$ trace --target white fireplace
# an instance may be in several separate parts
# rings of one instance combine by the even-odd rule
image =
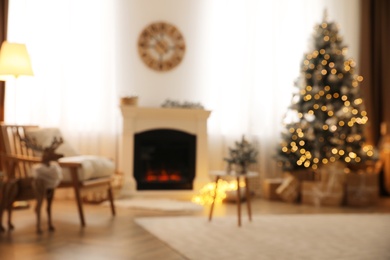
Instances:
[[[124,183],[122,191],[122,195],[131,195],[140,194],[145,195],[154,194],[154,195],[174,193],[179,194],[188,193],[193,194],[210,181],[208,173],[208,150],[207,127],[207,120],[210,114],[210,111],[199,109],[173,108],[161,108],[141,107],[126,105],[122,105],[121,108],[123,119],[123,125],[120,146],[120,162],[119,160],[120,169],[124,175]],[[134,177],[134,139],[136,134],[155,129],[168,129],[182,131],[196,136],[195,177],[193,184],[193,189],[190,191],[179,191],[175,190],[171,191],[151,191],[137,190],[136,185],[136,181]]]

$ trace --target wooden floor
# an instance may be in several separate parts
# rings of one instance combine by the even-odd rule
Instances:
[[[85,205],[85,209],[87,225],[84,229],[80,227],[75,202],[67,200],[56,200],[53,207],[54,214],[53,219],[57,230],[53,233],[47,232],[46,226],[43,234],[38,236],[35,232],[35,216],[32,209],[14,211],[14,219],[15,231],[0,234],[0,260],[26,259],[33,260],[59,259],[74,260],[81,259],[85,260],[92,259],[135,259],[139,260],[146,259],[174,259],[187,259],[137,225],[133,220],[138,217],[152,216],[182,215],[197,215],[207,218],[208,208],[196,213],[173,213],[117,208],[117,217],[111,217],[109,208],[99,205]],[[377,205],[365,208],[333,207],[318,207],[280,202],[273,202],[259,198],[254,198],[252,202],[253,214],[309,214],[332,213],[390,213],[390,198],[382,198]],[[214,216],[236,215],[236,204],[225,203],[215,206]],[[243,207],[243,216],[246,217],[245,207]]]

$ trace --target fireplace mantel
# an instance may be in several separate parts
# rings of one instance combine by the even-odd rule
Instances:
[[[124,185],[122,191],[122,195],[132,195],[136,193],[145,193],[145,191],[137,191],[133,171],[134,165],[133,161],[134,155],[134,135],[144,131],[158,129],[171,129],[183,131],[196,136],[196,174],[193,187],[193,191],[198,191],[203,185],[209,182],[208,167],[208,150],[207,127],[207,120],[211,112],[206,110],[198,109],[174,108],[158,108],[130,106],[122,105],[121,110],[123,119],[122,134],[122,139],[120,143],[120,162],[119,160],[120,169],[124,175]]]

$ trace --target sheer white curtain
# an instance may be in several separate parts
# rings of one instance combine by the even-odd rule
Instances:
[[[202,84],[208,85],[208,91],[205,95],[206,106],[213,111],[209,121],[211,168],[220,169],[224,167],[223,157],[227,155],[229,147],[234,146],[234,141],[239,140],[243,134],[250,140],[257,143],[259,150],[258,169],[263,177],[277,175],[280,171],[273,158],[276,153],[282,128],[282,118],[289,105],[295,79],[299,76],[300,64],[305,52],[309,51],[309,45],[314,25],[321,22],[326,8],[330,19],[334,20],[340,24],[341,34],[347,38],[346,44],[355,46],[358,38],[358,27],[359,1],[337,1],[303,0],[291,1],[287,0],[267,1],[248,0],[244,1],[234,0],[215,0],[210,2],[204,12],[207,18],[204,24],[206,41],[208,45],[205,49],[205,76]]]
[[[114,40],[113,9],[110,1],[100,0],[55,0],[10,0],[8,40],[12,42],[20,42],[26,44],[32,60],[35,76],[31,78],[21,78],[7,84],[5,121],[10,123],[25,124],[37,124],[41,126],[58,126],[76,149],[85,154],[98,154],[112,157],[116,156],[117,101],[115,83]]]
[[[353,49],[351,56],[357,60],[359,17],[359,0],[274,0],[270,1],[254,0],[190,0],[201,8],[203,15],[198,18],[202,28],[197,44],[187,44],[192,47],[187,50],[201,56],[198,73],[200,88],[188,90],[188,101],[195,95],[212,113],[209,121],[210,169],[220,169],[224,167],[223,157],[227,155],[227,148],[243,135],[257,143],[259,148],[259,172],[268,176],[278,171],[273,159],[280,136],[282,118],[289,104],[294,81],[298,77],[301,59],[308,48],[314,24],[321,22],[324,9],[328,10],[330,19],[340,23],[341,35],[345,36],[345,43]],[[10,0],[9,40],[26,43],[34,63],[35,77],[14,82],[15,87],[7,87],[6,119],[18,123],[28,123],[59,126],[69,138],[72,144],[82,152],[115,156],[116,138],[120,130],[117,121],[119,117],[116,80],[118,76],[114,60],[129,58],[114,54],[115,46],[127,46],[127,44],[115,44],[116,35],[128,35],[127,31],[117,32],[114,10],[119,0]],[[181,11],[173,7],[175,0],[169,0],[164,14],[171,12],[173,17]],[[129,75],[138,72],[125,69]],[[138,83],[128,79],[129,85]],[[144,96],[156,93],[139,93]],[[117,49],[116,53],[121,53],[125,50]],[[155,9],[156,21],[159,11]],[[139,0],[133,0],[136,7]],[[186,30],[186,34],[195,33]]]

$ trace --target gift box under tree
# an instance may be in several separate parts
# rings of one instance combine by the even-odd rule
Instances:
[[[346,175],[346,204],[350,206],[367,206],[374,205],[378,201],[379,197],[379,173],[382,166],[382,162],[378,161],[374,167],[369,167],[363,170],[353,171]]]
[[[281,200],[292,203],[297,201],[299,197],[300,189],[300,183],[296,177],[290,174],[287,174],[282,183],[276,190],[276,192],[281,199]]]
[[[346,168],[344,164],[340,162],[336,161],[337,162],[330,163],[324,166],[318,171],[320,180],[318,181],[303,181],[301,187],[301,199],[302,203],[307,204],[319,206],[340,206],[344,203],[345,187],[345,176]]]

